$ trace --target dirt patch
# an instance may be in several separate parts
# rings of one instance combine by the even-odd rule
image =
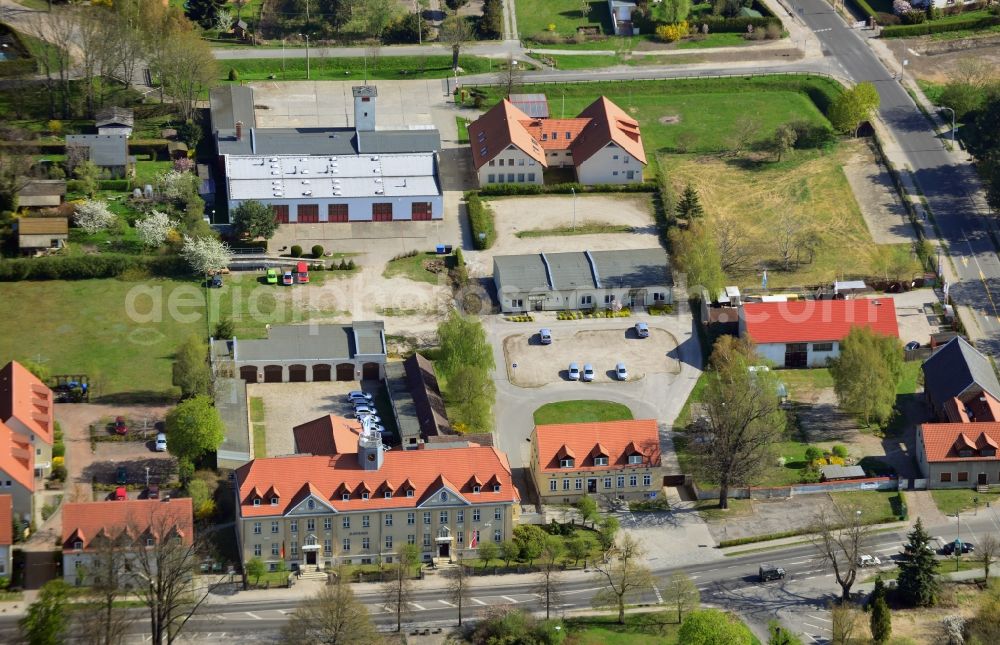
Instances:
[[[843,169],[873,240],[877,244],[898,244],[916,241],[916,234],[892,182],[887,169],[876,161],[875,156],[869,148],[862,148],[845,163]]]
[[[681,119],[680,115],[665,115],[658,119],[660,123],[666,125],[670,125],[680,123]]]
[[[619,250],[653,248],[660,246],[654,219],[651,196],[644,194],[580,195],[575,199],[567,194],[535,197],[517,197],[487,200],[494,213],[497,238],[491,249],[465,254],[470,274],[474,277],[492,276],[493,256],[498,255],[566,252],[590,250]],[[574,222],[574,212],[576,225],[607,223],[632,227],[633,232],[610,235],[605,233],[597,234],[517,238],[517,232],[537,229],[570,228]]]
[[[584,363],[591,363],[595,371],[595,382],[617,382],[614,371],[617,362],[624,361],[631,381],[638,380],[651,373],[679,373],[680,366],[677,360],[668,355],[677,348],[676,338],[667,331],[650,326],[650,337],[643,339],[635,337],[627,320],[622,320],[622,329],[583,330],[572,333],[557,329],[553,331],[554,341],[549,345],[541,345],[536,332],[507,336],[503,342],[509,378],[516,385],[523,387],[537,387],[551,383],[567,381],[568,364],[575,361],[582,371]],[[580,383],[581,387],[586,387],[587,383]]]
[[[959,61],[971,57],[990,63],[996,68],[1000,68],[1000,43],[992,38],[981,46],[975,40],[968,43],[974,46],[965,49],[948,52],[923,54],[926,46],[934,48],[937,43],[929,38],[899,40],[893,39],[885,42],[898,60],[908,59],[907,74],[919,79],[939,83],[948,82],[950,76],[956,69]],[[914,56],[913,50],[921,54]]]
[[[709,520],[708,525],[712,535],[717,541],[772,534],[808,528],[813,523],[818,512],[824,510],[831,514],[835,509],[833,500],[826,494],[815,494],[770,500],[755,500],[747,503],[749,512],[742,514],[730,514]]]

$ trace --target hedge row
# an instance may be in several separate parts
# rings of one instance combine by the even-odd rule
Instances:
[[[100,190],[123,192],[130,190],[130,182],[126,179],[110,179],[106,180],[98,180],[98,186]]]
[[[756,29],[765,29],[771,25],[776,25],[779,29],[783,27],[780,19],[772,16],[765,17],[736,17],[732,18],[718,17],[689,19],[692,24],[699,27],[702,24],[707,24],[709,28],[709,33],[747,33],[747,27],[752,25]]]
[[[471,191],[465,194],[474,247],[478,250],[483,250],[491,247],[496,238],[496,233],[493,215],[489,208],[484,204],[477,193]]]
[[[940,33],[967,30],[979,30],[1000,25],[1000,16],[992,15],[946,22],[934,21],[910,25],[896,25],[883,27],[881,34],[885,38],[905,38],[936,33]]]
[[[877,18],[877,12],[868,4],[867,0],[851,0],[854,6],[862,13],[870,18]]]
[[[97,255],[65,256],[7,259],[0,260],[0,281],[41,280],[59,279],[66,280],[91,279],[116,277],[133,270],[146,272],[151,275],[165,277],[186,276],[192,274],[189,266],[180,256],[143,256],[105,253]]]
[[[489,184],[479,190],[479,194],[483,196],[501,196],[524,195],[555,194],[586,193],[620,193],[655,192],[657,188],[655,183],[649,182],[626,184],[602,184],[586,185],[573,182],[548,185],[507,183],[501,184]]]

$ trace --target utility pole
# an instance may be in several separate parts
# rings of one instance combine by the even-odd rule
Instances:
[[[422,17],[418,2],[420,0],[414,0],[415,13],[417,18],[418,34],[418,44],[422,45]]]

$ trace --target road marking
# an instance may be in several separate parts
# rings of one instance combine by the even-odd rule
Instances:
[[[656,597],[658,605],[663,603],[663,599],[659,590],[655,583],[652,587],[652,588]]]
[[[501,596],[499,597],[511,603],[516,604],[519,602],[519,601],[509,596]]]
[[[438,602],[443,604],[446,606],[455,608],[457,605],[447,601],[439,599]]]
[[[427,609],[426,608],[415,602],[409,602],[408,604],[412,605],[415,608],[420,611],[424,611]]]
[[[911,48],[908,48],[907,51],[911,54],[918,57],[922,55],[921,54]]]
[[[803,634],[809,638],[813,643],[818,642],[816,638],[812,637],[814,636],[806,632],[803,632]]]
[[[832,624],[832,620],[823,617],[810,614],[807,614],[808,617]]]
[[[811,627],[817,629],[821,631],[826,631],[826,628],[824,627],[819,626],[804,622],[803,621],[803,625]]]
[[[820,28],[822,29],[817,29],[813,30],[815,34],[816,33],[828,32],[834,30],[831,28]]]
[[[705,586],[701,587],[696,587],[700,590],[706,590],[710,588],[710,586]]]
[[[832,577],[836,574],[832,573],[828,573],[827,575],[826,573],[824,577]]]
[[[479,605],[486,605],[488,604],[478,599],[473,597],[474,598],[470,598],[471,601]]]
[[[246,615],[254,619],[258,620],[262,620],[262,618],[253,613],[248,611],[249,612],[244,612]]]
[[[283,615],[288,615],[294,613],[294,610],[277,610]]]

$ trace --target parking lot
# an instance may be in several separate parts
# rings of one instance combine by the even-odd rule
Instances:
[[[639,338],[627,319],[623,319],[621,329],[585,329],[578,331],[558,330],[553,333],[553,342],[548,345],[541,345],[537,329],[505,337],[503,343],[509,380],[514,384],[523,387],[537,387],[551,383],[568,381],[568,365],[576,361],[582,371],[584,363],[592,364],[595,371],[594,382],[603,383],[616,382],[615,367],[620,360],[625,363],[630,381],[640,380],[649,374],[663,373],[676,374],[681,370],[676,356],[677,341],[672,334],[652,323],[649,338]]]
[[[345,397],[349,391],[362,389],[376,395],[380,384],[367,380],[362,388],[356,381],[333,382],[291,383],[260,383],[247,385],[247,393],[250,398],[261,397],[264,403],[267,456],[294,454],[295,450],[292,428],[303,423],[331,414],[353,419],[354,407]],[[384,422],[387,415],[381,414]]]

